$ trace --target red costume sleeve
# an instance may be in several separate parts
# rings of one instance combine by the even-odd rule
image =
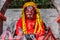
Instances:
[[[36,37],[39,37],[45,34],[45,27],[43,22],[42,25],[42,29],[38,34],[37,32]]]
[[[21,18],[17,21],[16,28],[16,34],[20,33],[19,32],[19,26],[21,29],[22,25],[22,18]]]
[[[43,22],[42,25],[42,29],[40,34],[43,35],[45,34],[45,27]]]

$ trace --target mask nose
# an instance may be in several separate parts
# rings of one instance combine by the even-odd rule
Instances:
[[[33,13],[30,12],[27,14],[31,15]]]

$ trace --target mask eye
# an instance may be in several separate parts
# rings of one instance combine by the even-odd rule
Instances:
[[[30,12],[34,14],[34,11],[33,10]]]
[[[25,13],[28,13],[30,11],[26,10]]]

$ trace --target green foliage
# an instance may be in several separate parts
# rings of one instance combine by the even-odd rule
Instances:
[[[40,8],[54,8],[53,3],[52,5],[51,0],[12,0],[11,4],[10,4],[9,8],[22,8],[24,4],[25,3],[29,1],[31,1],[35,2],[39,9]]]

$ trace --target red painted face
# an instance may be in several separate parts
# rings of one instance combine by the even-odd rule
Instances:
[[[28,7],[27,8],[25,12],[26,17],[30,19],[34,17],[35,11],[34,13],[34,8],[30,6]]]

